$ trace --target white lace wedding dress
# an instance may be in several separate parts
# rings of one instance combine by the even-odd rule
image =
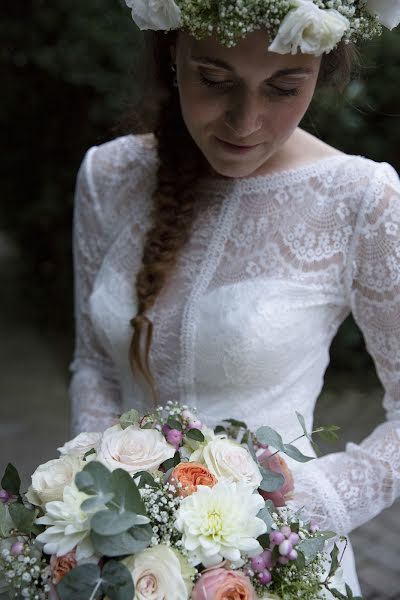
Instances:
[[[170,399],[195,406],[210,425],[227,416],[245,420],[252,429],[265,423],[279,430],[287,442],[301,434],[295,412],[303,413],[309,429],[329,358],[328,349],[338,327],[351,310],[362,331],[386,391],[384,402],[388,420],[376,428],[360,445],[348,444],[345,452],[334,453],[302,465],[295,463],[295,502],[308,508],[322,526],[346,534],[390,505],[400,492],[400,182],[392,166],[356,156],[337,154],[288,171],[244,179],[202,178],[197,187],[196,214],[190,241],[180,256],[176,270],[149,313],[155,327],[150,359],[163,403]],[[127,136],[89,150],[79,173],[75,209],[76,345],[70,390],[73,406],[73,431],[95,431],[107,426],[111,418],[132,406],[144,413],[150,409],[144,388],[133,379],[128,363],[128,348],[132,333],[129,321],[136,313],[134,281],[141,262],[143,237],[148,225],[158,159],[152,136]],[[344,560],[345,577],[356,593],[358,585],[350,550]],[[313,452],[305,441],[299,446],[307,453]]]

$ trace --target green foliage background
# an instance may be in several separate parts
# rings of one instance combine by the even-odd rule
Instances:
[[[23,290],[32,308],[32,318],[42,325],[72,333],[73,324],[71,249],[71,228],[74,186],[77,169],[87,148],[110,139],[119,133],[118,124],[121,116],[140,91],[144,62],[140,60],[142,41],[123,0],[67,0],[15,0],[3,6],[0,30],[3,46],[0,56],[2,86],[0,120],[3,144],[2,161],[2,200],[0,206],[0,229],[12,236],[20,247],[23,259]],[[391,163],[400,171],[399,135],[400,131],[400,32],[386,32],[384,36],[362,48],[362,71],[340,98],[331,92],[317,97],[303,124],[311,132],[344,151]],[[333,348],[334,361],[339,366],[365,366],[369,364],[364,352],[361,335],[351,321],[346,321]]]

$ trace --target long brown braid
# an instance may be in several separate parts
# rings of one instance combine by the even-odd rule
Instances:
[[[171,69],[170,47],[176,43],[176,33],[150,32],[146,34],[152,51],[153,66],[158,96],[158,102],[151,127],[156,138],[159,161],[151,215],[152,224],[145,237],[141,268],[136,277],[136,289],[138,305],[138,312],[130,321],[134,331],[129,350],[129,358],[132,370],[141,374],[149,385],[154,402],[159,401],[157,387],[149,363],[149,353],[152,339],[153,323],[145,314],[154,304],[168,277],[176,264],[180,252],[189,238],[193,219],[195,198],[194,185],[196,181],[205,171],[207,162],[188,132],[182,116],[177,88],[173,84],[173,73]],[[329,85],[341,90],[350,78],[352,61],[355,51],[352,45],[340,44],[336,50],[323,57],[318,83],[319,87]],[[136,119],[136,132],[144,130]],[[144,111],[148,110],[149,105],[145,102]]]

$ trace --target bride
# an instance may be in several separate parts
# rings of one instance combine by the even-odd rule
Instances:
[[[292,505],[304,507],[319,525],[345,535],[377,514],[400,496],[400,182],[392,166],[341,152],[299,128],[317,87],[330,85],[342,88],[349,76],[353,44],[379,33],[382,25],[392,28],[400,19],[398,2],[379,0],[244,0],[215,2],[159,0],[126,0],[140,29],[160,30],[146,34],[152,45],[156,84],[143,104],[144,129],[89,150],[78,175],[74,223],[76,318],[76,344],[70,389],[74,432],[101,430],[110,424],[121,411],[133,406],[143,413],[171,399],[194,406],[210,425],[227,416],[245,420],[251,429],[265,423],[279,430],[286,442],[300,435],[295,411],[302,413],[311,429],[315,402],[321,390],[331,342],[339,326],[351,310],[361,329],[386,391],[384,402],[388,419],[359,445],[348,444],[346,450],[303,464],[293,464],[295,488]],[[359,589],[350,548],[343,561],[345,577],[356,595]],[[312,453],[307,440],[298,445],[303,452]]]

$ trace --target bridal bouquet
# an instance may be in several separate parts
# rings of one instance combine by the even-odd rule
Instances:
[[[122,415],[118,423],[102,433],[82,433],[59,449],[60,457],[39,466],[32,476],[32,483],[24,497],[20,493],[20,480],[16,469],[9,463],[1,482],[0,501],[0,591],[13,598],[76,600],[230,600],[343,598],[353,598],[351,591],[340,579],[340,564],[337,545],[328,556],[326,541],[336,534],[321,530],[285,505],[293,490],[293,478],[282,454],[302,462],[313,459],[304,455],[291,443],[284,443],[279,433],[266,425],[253,433],[241,422],[229,418],[213,430],[197,419],[196,412],[176,403],[169,403],[143,418],[134,409]],[[334,437],[336,427],[317,428],[313,433]],[[297,414],[303,434],[312,442],[302,416]]]

